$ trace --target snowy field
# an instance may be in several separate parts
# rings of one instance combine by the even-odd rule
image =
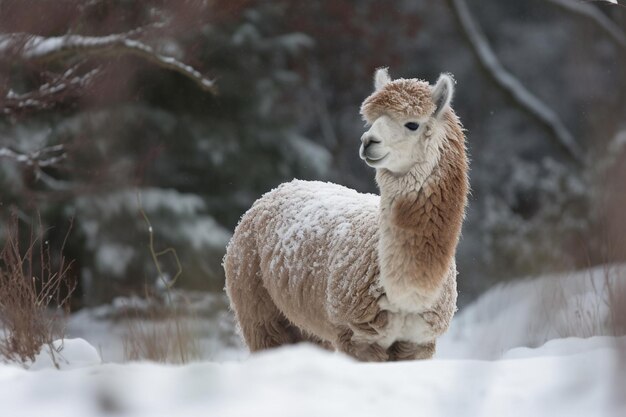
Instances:
[[[471,416],[626,416],[626,338],[613,336],[616,324],[610,313],[610,297],[624,284],[616,278],[625,271],[621,267],[596,269],[566,276],[543,277],[494,288],[458,314],[450,330],[440,341],[436,359],[428,361],[373,364],[358,363],[340,354],[323,351],[308,345],[288,347],[249,356],[235,337],[231,318],[223,309],[223,300],[212,298],[205,302],[205,320],[196,318],[193,327],[200,335],[203,360],[184,365],[164,365],[147,362],[123,363],[122,325],[109,319],[112,307],[83,312],[71,318],[68,336],[84,338],[65,341],[60,371],[53,369],[44,352],[30,370],[14,365],[0,365],[0,402],[3,416],[169,416],[378,416],[382,415]]]

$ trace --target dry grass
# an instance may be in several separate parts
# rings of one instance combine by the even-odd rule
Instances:
[[[139,211],[145,221],[149,235],[148,249],[157,272],[157,276],[163,290],[161,295],[153,293],[146,289],[145,300],[149,308],[145,309],[141,315],[139,309],[128,308],[129,313],[125,319],[127,328],[124,340],[124,347],[125,355],[128,360],[147,360],[165,363],[187,363],[191,360],[199,358],[199,344],[196,336],[192,331],[187,321],[193,318],[183,311],[173,299],[171,290],[178,278],[182,273],[182,267],[175,249],[169,247],[158,252],[155,248],[153,227],[141,204],[140,196],[138,196]],[[176,264],[177,270],[172,279],[168,279],[161,265],[160,258],[165,256],[172,256]]]
[[[608,324],[613,335],[618,336],[622,336],[626,335],[626,276],[624,276],[624,269],[621,270],[622,274],[614,267],[607,265],[604,268],[604,285],[606,289],[606,293],[605,302],[609,310]]]
[[[570,281],[560,282],[551,295],[546,311],[554,312],[561,310],[567,316],[555,322],[555,329],[559,337],[580,337],[585,338],[595,336],[626,336],[626,311],[624,307],[626,303],[626,269],[623,265],[617,266],[606,264],[598,269],[589,269],[589,275],[582,281],[575,283]]]
[[[198,341],[187,320],[190,319],[178,308],[171,308],[160,303],[160,306],[152,307],[145,311],[129,310],[125,319],[126,331],[123,339],[125,356],[128,361],[146,360],[164,363],[186,363],[200,357]],[[156,298],[151,297],[148,302],[154,303]]]
[[[71,265],[63,256],[64,242],[59,250],[58,262],[53,266],[50,247],[43,239],[41,225],[36,233],[30,228],[27,247],[22,249],[20,245],[20,231],[18,218],[13,215],[7,228],[5,244],[0,253],[0,324],[4,331],[0,336],[0,356],[5,360],[22,363],[33,361],[43,345],[48,345],[53,353],[52,341],[64,337],[64,320],[68,312],[69,300],[75,288],[75,284],[68,279],[68,272]]]

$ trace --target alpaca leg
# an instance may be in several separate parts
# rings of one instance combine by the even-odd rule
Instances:
[[[417,360],[422,359],[429,359],[434,356],[436,344],[434,341],[419,345],[411,342],[403,341],[396,341],[388,348],[389,361]]]
[[[340,351],[349,355],[360,361],[369,362],[382,362],[388,360],[388,355],[385,349],[379,345],[365,342],[353,341],[354,332],[350,329],[346,329],[341,332],[335,347]]]
[[[303,342],[307,342],[316,345],[321,348],[326,350],[333,351],[335,350],[333,344],[316,336],[302,332],[300,332],[300,340]]]
[[[371,320],[364,322],[354,322],[349,324],[354,333],[363,336],[373,336],[378,335],[383,333],[387,327],[389,323],[389,312],[385,310],[379,310],[377,314]]]
[[[298,331],[282,316],[272,316],[265,321],[251,325],[242,325],[242,331],[248,347],[251,352],[253,352],[278,347],[283,345],[296,343],[300,341]]]
[[[259,278],[253,286],[249,286],[245,291],[231,290],[231,303],[236,315],[245,341],[251,352],[272,348],[301,341],[300,331],[289,323],[289,322],[274,304]]]
[[[226,290],[230,300],[231,307],[234,312],[246,344],[252,352],[298,342],[302,339],[300,331],[292,325],[288,321],[276,306],[263,285],[260,273],[259,260],[254,249],[245,245],[249,242],[238,241],[234,246],[238,246],[240,252],[235,256],[228,252],[224,262],[226,277]]]

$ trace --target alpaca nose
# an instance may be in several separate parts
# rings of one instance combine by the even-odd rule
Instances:
[[[366,133],[361,138],[361,139],[364,149],[366,149],[373,143],[378,143],[382,142],[373,135]]]

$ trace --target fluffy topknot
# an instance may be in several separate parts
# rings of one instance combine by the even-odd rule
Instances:
[[[437,109],[432,97],[432,89],[428,82],[417,79],[403,79],[401,78],[387,83],[379,89],[366,98],[361,107],[360,112],[364,120],[369,123],[373,123],[381,115],[386,114],[396,119],[403,120],[403,119],[429,117]]]

